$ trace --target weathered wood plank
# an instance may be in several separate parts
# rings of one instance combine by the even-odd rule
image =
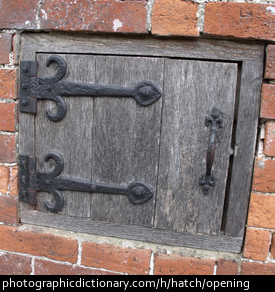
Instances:
[[[53,151],[61,154],[64,160],[64,170],[61,176],[72,178],[87,180],[91,180],[91,162],[92,144],[93,107],[94,103],[93,98],[89,97],[65,97],[67,108],[67,113],[64,119],[58,122],[53,122],[48,119],[45,114],[46,110],[50,108],[54,111],[55,105],[48,101],[39,101],[35,124],[36,129],[35,142],[36,156],[39,161],[39,169],[48,169],[44,160],[46,154]],[[63,80],[69,80],[71,81],[93,83],[95,82],[95,57],[87,55],[78,56],[74,55],[61,55],[67,62],[67,72]],[[59,212],[65,213],[71,216],[79,216],[90,217],[90,194],[86,194],[81,192],[64,192],[65,200],[65,208]],[[55,70],[54,66],[46,67],[46,60],[49,55],[45,54],[38,54],[39,70],[39,77],[46,77],[54,75]],[[44,205],[45,201],[49,201],[52,196],[46,193],[38,193],[38,209],[45,210]]]
[[[126,39],[125,36],[109,36],[106,38],[96,35],[70,35],[54,33],[42,33],[38,35],[34,34],[22,34],[22,52],[25,53],[31,50],[38,52],[82,53],[110,54],[140,56],[160,56],[199,59],[230,60],[238,61],[245,60],[257,59],[262,57],[263,44],[255,42],[245,43],[225,40],[195,39],[163,38],[159,38],[148,36],[128,36]]]
[[[235,152],[233,162],[230,189],[228,201],[227,211],[225,215],[226,220],[225,233],[229,236],[243,236],[247,214],[249,196],[251,189],[251,180],[253,172],[254,157],[256,141],[259,112],[259,108],[260,94],[263,75],[263,64],[262,59],[254,62],[243,62],[242,69],[242,73],[241,86],[239,96],[239,102],[236,133],[235,144]]]
[[[196,61],[166,60],[164,100],[161,135],[160,150],[159,179],[156,209],[155,227],[182,232],[212,234],[219,234],[221,224],[230,152],[231,137],[234,115],[234,109],[237,75],[237,64],[229,63],[220,63]],[[205,117],[210,115],[213,107],[217,107],[221,111],[224,122],[224,127],[218,130],[216,142],[216,150],[212,173],[216,180],[216,186],[211,188],[208,195],[204,195],[202,188],[198,183],[200,176],[205,174],[206,162],[206,154],[208,146],[211,126],[205,127]]]
[[[27,211],[22,214],[22,220],[26,223],[42,226],[47,226],[55,228],[69,230],[84,233],[92,233],[96,235],[104,235],[108,234],[109,236],[134,240],[145,242],[159,243],[177,246],[186,246],[194,248],[200,248],[210,250],[238,253],[240,252],[242,244],[242,237],[213,236],[209,235],[200,235],[184,234],[176,232],[168,231],[152,228],[148,228],[140,226],[133,226],[129,227],[128,225],[103,222],[92,221],[87,218],[75,218],[63,215],[50,214],[37,211]]]
[[[20,154],[25,154],[33,156],[35,155],[35,148],[34,139],[35,135],[34,131],[35,119],[34,115],[31,115],[27,113],[20,113],[19,116],[19,135],[18,139],[19,145],[19,150]],[[27,61],[34,60],[36,52],[31,50],[26,50],[20,57],[21,61]],[[20,201],[20,206],[19,210],[20,214],[26,210],[35,208],[35,207],[27,203],[21,202]],[[20,90],[19,88],[18,93],[19,95]]]
[[[99,97],[95,99],[93,130],[93,146],[92,173],[93,181],[125,186],[134,181],[140,181],[146,184],[156,195],[157,176],[162,99],[149,106],[141,106],[132,98]],[[106,85],[115,85],[133,88],[140,81],[147,80],[155,83],[162,91],[164,59],[99,56],[96,59],[96,83]],[[145,203],[138,205],[131,203],[125,195],[93,194],[91,205],[91,219],[96,220],[147,226],[151,226],[153,222],[155,196]]]

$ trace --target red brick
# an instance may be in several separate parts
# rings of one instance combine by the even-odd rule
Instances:
[[[119,246],[114,246],[106,244],[102,244],[87,242],[83,242],[82,249],[82,265],[97,268],[102,268],[107,269],[113,271],[131,274],[148,274],[149,272],[151,250],[145,249],[140,249],[126,248]]]
[[[0,70],[0,98],[10,98],[15,99],[16,97],[15,93],[16,85],[16,70],[8,70],[4,69],[6,70]]]
[[[104,0],[100,1],[86,0],[79,0],[71,1],[57,0],[49,1],[43,0],[40,14],[41,22],[41,28],[45,29],[56,30],[79,31],[108,32],[140,33],[147,33],[146,25],[147,13],[146,7],[147,1],[120,1]]]
[[[264,118],[271,119],[275,119],[275,85],[267,84],[263,84],[262,89],[261,111],[261,117]]]
[[[242,262],[241,273],[241,275],[275,275],[275,264],[273,263],[269,263],[263,264],[265,263],[251,262]]]
[[[275,17],[274,13],[275,5],[256,4],[246,3],[237,3],[230,2],[226,3],[206,3],[205,14],[204,33],[207,34],[219,35],[228,37],[249,38],[269,40],[275,40]]]
[[[267,48],[266,69],[265,72],[265,78],[268,79],[275,79],[275,45],[268,45]]]
[[[37,259],[35,261],[35,265],[34,272],[35,270],[35,275],[116,275],[119,273],[105,271],[103,270],[87,268],[87,267],[65,264],[49,261]]]
[[[250,203],[248,217],[248,226],[257,227],[268,228],[275,229],[275,212],[274,214],[275,206],[275,196],[273,195],[265,195],[252,193]]]
[[[217,269],[216,274],[219,275],[238,275],[238,262],[230,260],[223,259],[219,259],[217,263]]]
[[[41,233],[24,230],[15,227],[0,225],[0,245],[2,250],[4,250],[28,254],[33,255],[46,257],[53,260],[64,261],[72,263],[76,263],[78,254],[78,243],[76,239],[45,233]]]
[[[274,156],[275,158],[275,123],[271,123],[267,122],[266,124],[265,133],[264,151],[264,154],[268,156]]]
[[[0,64],[8,64],[9,62],[9,55],[12,51],[12,34],[0,33],[0,49],[1,47],[0,56]],[[1,15],[1,11],[0,13]]]
[[[252,188],[254,191],[265,192],[275,192],[275,161],[273,160],[267,160],[259,159],[260,158],[256,159],[254,171],[253,184]]]
[[[0,195],[0,222],[3,222],[9,224],[17,224],[18,222],[18,217],[17,198],[15,198],[7,196]]]
[[[3,193],[7,193],[8,191],[9,184],[10,172],[9,168],[5,166],[0,166],[0,192]]]
[[[0,3],[1,8],[0,11],[0,28],[7,28],[28,29],[37,29],[37,22],[36,18],[37,14],[39,0],[1,0]]]
[[[0,275],[30,275],[30,274],[32,270],[31,265],[31,260],[30,258],[19,255],[11,254],[0,252]]]
[[[14,196],[18,196],[18,168],[19,167],[15,166],[11,168],[10,175],[9,193],[9,195]]]
[[[154,273],[157,275],[213,275],[215,263],[215,259],[209,259],[197,258],[185,257],[177,255],[173,255],[161,254],[157,253],[155,256],[155,266]]]
[[[198,17],[197,19],[198,5],[200,4],[191,1],[173,0],[155,0],[152,13],[152,33],[159,35],[168,35],[191,36],[199,36],[199,29],[197,25]]]
[[[7,103],[0,103],[0,130],[5,131],[9,131],[14,132],[15,130],[15,103],[5,104]]]
[[[10,163],[15,161],[15,136],[13,135],[0,135],[0,162],[3,162]]]
[[[243,255],[244,257],[249,259],[261,261],[265,261],[268,255],[269,251],[270,243],[270,239],[271,237],[270,232],[264,230],[260,230],[248,228],[246,232],[245,242]]]
[[[271,245],[270,254],[272,259],[275,259],[275,233],[273,233]]]

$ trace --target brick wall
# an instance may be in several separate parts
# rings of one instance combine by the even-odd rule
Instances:
[[[170,0],[127,0],[123,1],[101,0],[96,1],[86,0],[51,0],[0,0],[0,163],[0,274],[154,274],[275,274],[275,115],[275,5],[266,0],[264,4],[229,2],[218,2]],[[266,66],[262,90],[261,111],[259,119],[260,136],[257,145],[253,183],[243,253],[234,254],[175,247],[82,234],[47,228],[20,224],[18,205],[18,118],[18,105],[17,84],[21,32],[30,31],[37,33],[50,30],[71,32],[76,31],[96,33],[127,33],[160,35],[191,37],[229,38],[251,40],[260,40],[266,43]]]

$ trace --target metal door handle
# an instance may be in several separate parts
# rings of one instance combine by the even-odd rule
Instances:
[[[57,55],[51,55],[46,62],[47,67],[54,61],[57,65],[56,75],[52,77],[45,77],[43,78],[37,77],[37,62],[33,61],[22,61],[20,67],[20,112],[35,113],[37,112],[37,99],[51,100],[57,103],[57,113],[53,114],[47,110],[46,114],[49,119],[53,121],[60,121],[65,117],[67,110],[63,96],[97,96],[120,97],[133,97],[139,105],[147,106],[155,102],[161,97],[162,93],[158,86],[149,81],[140,81],[134,88],[130,88],[118,86],[112,86],[93,84],[75,82],[63,81],[62,80],[66,73],[67,67],[66,61],[61,57]]]
[[[47,201],[45,204],[46,209],[51,212],[58,212],[64,207],[64,198],[61,190],[66,191],[66,190],[83,192],[98,193],[115,194],[126,195],[131,202],[135,204],[141,204],[152,198],[153,192],[144,183],[136,181],[132,182],[126,187],[106,184],[67,178],[60,176],[64,167],[64,162],[62,157],[56,153],[48,153],[45,158],[46,163],[51,157],[55,162],[55,167],[53,171],[47,172],[40,172],[36,170],[36,166],[35,157],[31,157],[27,155],[20,155],[19,159],[20,175],[19,184],[20,182],[20,201],[27,202],[31,204],[36,204],[36,191],[43,191],[53,194],[55,201],[54,205],[50,205]]]
[[[223,120],[220,118],[221,112],[220,110],[214,107],[212,110],[211,116],[207,116],[205,119],[205,126],[209,126],[211,122],[211,131],[208,148],[207,152],[206,165],[206,171],[205,175],[200,176],[199,180],[199,184],[203,186],[204,194],[207,195],[210,188],[210,187],[215,185],[215,180],[212,174],[211,173],[214,159],[215,155],[216,143],[217,127],[222,128],[223,126]]]

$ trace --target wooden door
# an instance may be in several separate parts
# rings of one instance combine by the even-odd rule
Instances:
[[[56,105],[52,101],[37,99],[38,108],[35,114],[20,112],[20,153],[36,157],[36,170],[48,171],[54,167],[53,161],[45,162],[44,157],[51,152],[57,152],[63,157],[64,163],[63,177],[125,187],[135,180],[147,184],[154,196],[143,204],[133,204],[125,195],[68,191],[63,191],[65,202],[64,207],[56,214],[46,211],[45,202],[54,202],[52,194],[37,191],[37,202],[33,209],[21,202],[21,222],[96,234],[184,246],[239,252],[242,244],[249,194],[257,129],[258,109],[263,62],[263,46],[256,44],[247,45],[234,42],[191,40],[187,41],[171,40],[109,38],[89,37],[66,39],[59,36],[40,35],[38,39],[31,34],[22,38],[22,60],[37,61],[38,77],[47,77],[55,75],[57,69],[54,63],[46,67],[46,59],[53,54],[61,56],[67,62],[67,71],[62,81],[76,82],[133,88],[138,82],[146,80],[157,84],[163,95],[151,105],[143,106],[128,97],[63,96],[68,110],[62,121],[51,121],[46,114],[47,110],[56,112]],[[216,148],[211,172],[216,182],[206,195],[199,183],[200,177],[205,175],[208,145],[210,141],[211,125],[205,126],[205,118],[211,116],[213,108],[218,108],[224,126],[217,129],[215,142]]]
[[[35,123],[35,133],[36,156],[40,162],[40,170],[45,166],[44,157],[53,150],[63,156],[65,167],[62,176],[88,180],[101,183],[126,186],[133,181],[142,181],[156,193],[158,166],[159,140],[161,121],[161,101],[147,107],[138,105],[134,99],[125,97],[116,98],[112,97],[78,97],[65,97],[68,110],[65,118],[61,121],[56,123],[49,120],[45,114],[47,109],[51,108],[51,102],[40,103]],[[164,60],[159,58],[142,58],[82,55],[60,55],[66,60],[68,68],[66,76],[63,80],[130,87],[134,87],[139,81],[148,80],[154,82],[162,87],[163,77]],[[152,227],[155,201],[155,197],[144,204],[134,205],[124,195],[96,194],[86,194],[78,192],[65,192],[65,207],[59,212],[70,216],[89,217],[94,220],[148,226]],[[42,54],[38,56],[39,70],[39,77],[53,76],[55,72],[54,66],[50,67],[43,66],[50,55]],[[44,203],[52,199],[50,194],[39,193],[39,210],[45,210]]]
[[[229,165],[230,149],[231,145],[235,98],[237,79],[237,64],[202,61],[167,59],[165,65],[165,78],[159,162],[158,186],[155,223],[155,227],[181,232],[211,234],[220,234],[222,219]],[[210,189],[208,195],[204,195],[202,188],[199,184],[199,177],[205,173],[206,163],[206,156],[210,135],[210,129],[204,125],[205,117],[210,115],[214,106],[221,111],[224,122],[224,127],[218,130],[216,142],[216,150],[212,172],[216,180],[216,186]]]
[[[39,167],[43,168],[45,164],[43,158],[53,150],[62,155],[65,162],[65,168],[62,175],[71,178],[90,180],[96,182],[126,186],[132,181],[143,181],[154,191],[154,198],[141,205],[132,204],[125,196],[105,194],[88,194],[77,192],[65,192],[65,208],[59,213],[79,217],[89,217],[93,220],[147,226],[182,232],[213,234],[219,234],[223,211],[230,152],[237,78],[237,64],[227,63],[159,58],[83,55],[60,55],[66,60],[68,69],[64,80],[109,85],[132,87],[140,80],[149,80],[161,87],[163,94],[161,99],[149,106],[140,106],[132,98],[96,97],[65,97],[68,109],[66,116],[61,122],[51,122],[45,114],[47,110],[55,111],[51,102],[40,102],[35,124],[35,134],[36,156],[40,163]],[[210,115],[213,107],[217,107],[222,113],[224,128],[218,131],[215,162],[212,170],[218,183],[210,191],[206,197],[198,183],[200,176],[204,174],[206,166],[206,153],[211,130],[204,125],[205,116]],[[37,59],[39,64],[39,77],[53,76],[56,68],[44,66],[49,54],[39,54]],[[39,193],[39,208],[44,211],[44,202],[51,199],[49,194]]]

